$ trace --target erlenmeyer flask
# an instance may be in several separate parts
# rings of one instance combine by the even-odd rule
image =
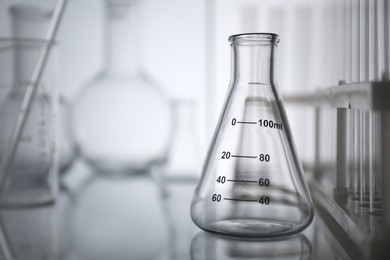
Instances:
[[[200,142],[196,130],[196,126],[194,121],[196,104],[195,100],[189,99],[175,99],[171,101],[172,113],[172,125],[173,127],[170,145],[169,146],[168,157],[165,169],[165,177],[168,179],[179,179],[183,180],[185,179],[189,181],[198,179],[202,162]]]
[[[136,47],[137,34],[136,7],[139,1],[129,0],[105,0],[106,20],[106,39],[105,68],[83,88],[75,101],[73,108],[73,116],[76,140],[80,148],[82,155],[90,165],[100,172],[116,172],[125,173],[137,171],[145,171],[154,163],[164,160],[169,138],[170,123],[169,104],[163,92],[158,89],[146,75],[139,70],[136,60],[138,53]]]
[[[205,162],[201,178],[195,191],[191,207],[191,215],[194,222],[203,230],[235,236],[262,237],[270,237],[288,235],[300,232],[311,223],[313,216],[313,208],[310,195],[304,179],[302,166],[295,151],[284,108],[276,86],[274,68],[276,46],[280,38],[275,34],[252,33],[231,36],[229,40],[231,44],[232,56],[232,67],[231,83],[223,110]]]

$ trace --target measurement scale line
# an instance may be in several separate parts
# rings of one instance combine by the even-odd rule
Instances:
[[[257,124],[257,122],[247,122],[243,121],[239,121],[236,123],[243,124]]]
[[[251,202],[256,202],[259,200],[246,199],[242,199],[228,198],[222,198],[225,200],[236,201]]]
[[[265,83],[257,82],[248,82],[248,84],[262,85],[267,85]]]
[[[252,183],[256,183],[257,185],[257,181],[245,180],[240,180],[228,179],[227,181],[233,182],[237,182]]]
[[[247,156],[235,155],[231,155],[231,157],[242,158],[248,158],[257,159],[257,156]]]

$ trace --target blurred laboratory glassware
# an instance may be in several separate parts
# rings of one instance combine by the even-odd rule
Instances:
[[[96,174],[85,180],[85,182],[75,195],[70,227],[72,247],[79,259],[91,260],[110,259],[158,259],[166,246],[167,237],[166,224],[163,219],[162,209],[159,198],[158,188],[148,175],[137,174],[132,176],[117,175],[108,177]]]
[[[173,129],[170,141],[168,156],[165,168],[165,177],[171,179],[178,178],[182,179],[187,178],[191,178],[195,181],[200,176],[201,164],[202,164],[201,155],[200,139],[197,134],[195,110],[196,106],[196,103],[194,99],[186,98],[176,99],[171,101],[172,115],[172,123]]]
[[[13,4],[9,10],[11,16],[12,36],[18,38],[39,39],[43,39],[47,32],[53,13],[53,7],[45,5],[41,5],[37,3],[33,4],[27,4]],[[58,160],[60,173],[65,172],[71,165],[76,155],[76,147],[74,138],[72,134],[69,106],[67,101],[64,96],[59,93],[59,101],[58,111],[53,111],[53,126],[58,136],[52,136],[57,139]]]
[[[43,39],[47,32],[50,20],[52,16],[54,6],[43,5],[36,3],[19,3],[11,5],[8,11],[11,19],[11,32],[13,37],[34,38]]]
[[[56,152],[54,148],[53,113],[56,109],[57,103],[55,77],[55,44],[51,44],[49,54],[42,77],[34,94],[32,103],[28,111],[21,111],[20,108],[27,88],[30,84],[30,79],[39,54],[42,48],[47,45],[47,41],[28,39],[13,39],[0,38],[0,47],[0,97],[0,159],[5,158],[5,154],[12,147],[16,147],[10,163],[3,173],[5,177],[0,194],[0,204],[4,206],[17,206],[52,203],[56,196],[58,183],[57,178],[58,174]],[[26,113],[27,115],[21,134],[15,144],[11,139],[19,113]]]
[[[57,258],[53,259],[76,259],[71,257],[73,251],[70,234],[71,222],[71,218],[73,210],[74,204],[74,195],[71,190],[69,190],[67,186],[61,183],[58,193],[58,198],[56,201],[54,210],[54,219],[53,221],[55,238],[56,242],[56,248]]]
[[[309,240],[305,236],[301,234],[281,239],[253,240],[238,240],[217,236],[203,232],[202,232],[195,236],[191,244],[191,260],[198,260],[208,259],[219,260],[250,259],[281,259],[285,260],[290,259],[298,259],[302,260],[307,259],[312,259],[312,246]]]
[[[165,180],[161,189],[162,195],[160,196],[161,202],[165,216],[165,220],[167,225],[168,235],[168,254],[170,260],[182,260],[190,258],[189,253],[191,241],[194,236],[198,231],[198,229],[192,221],[189,215],[192,196],[196,183],[196,179],[191,179],[187,178],[178,178]]]
[[[73,133],[72,126],[70,103],[65,97],[65,96],[60,94],[59,99],[59,112],[58,110],[59,115],[55,117],[57,125],[56,131],[59,137],[57,141],[58,143],[59,165],[59,169],[60,173],[66,173],[71,166],[72,166],[74,161],[78,154],[78,151]]]
[[[181,259],[189,259],[189,250],[191,241],[197,230],[189,216],[191,199],[196,183],[200,174],[201,160],[201,149],[199,139],[196,130],[196,118],[195,113],[196,103],[194,99],[188,98],[178,98],[171,100],[172,123],[173,129],[170,142],[167,160],[166,164],[162,167],[154,174],[155,179],[159,181],[161,194],[160,198],[164,211],[167,225],[169,240],[168,238],[169,260]]]
[[[81,91],[75,101],[73,108],[73,115],[76,140],[78,144],[83,157],[89,162],[91,166],[100,172],[109,172],[130,173],[136,171],[144,171],[154,164],[165,159],[169,137],[170,125],[169,104],[163,93],[138,69],[136,61],[139,52],[135,49],[138,35],[136,31],[138,27],[136,13],[136,6],[139,1],[129,0],[105,0],[106,20],[105,26],[106,30],[104,38],[106,42],[105,51],[105,65],[102,71],[95,76]]]
[[[279,38],[277,34],[257,33],[249,33],[230,36],[232,56],[232,71],[230,87],[213,140],[212,140],[202,174],[194,195],[191,208],[191,215],[194,222],[203,230],[234,236],[263,237],[270,237],[290,235],[300,232],[310,224],[313,218],[314,210],[302,167],[295,150],[284,107],[276,86],[274,66],[277,45]]]
[[[0,224],[8,246],[10,250],[11,258],[0,258],[1,259],[18,259],[41,260],[47,260],[58,259],[57,243],[55,221],[56,223],[56,204],[50,205],[42,205],[34,207],[12,208],[2,209],[0,212]],[[5,254],[3,247],[0,247],[0,257]]]

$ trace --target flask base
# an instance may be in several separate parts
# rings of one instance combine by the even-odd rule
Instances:
[[[282,222],[278,222],[274,220],[266,219],[226,219],[224,220],[218,221],[210,224],[209,228],[204,229],[207,231],[219,234],[225,236],[241,237],[254,238],[265,238],[285,236],[293,235],[298,233],[303,230],[306,226],[299,225],[295,225],[290,223]]]

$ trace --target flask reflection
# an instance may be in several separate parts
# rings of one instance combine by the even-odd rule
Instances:
[[[192,260],[210,259],[217,260],[250,259],[311,259],[312,253],[312,246],[309,240],[302,234],[297,235],[280,239],[248,240],[239,240],[218,236],[204,232],[200,232],[192,240],[190,252]]]

